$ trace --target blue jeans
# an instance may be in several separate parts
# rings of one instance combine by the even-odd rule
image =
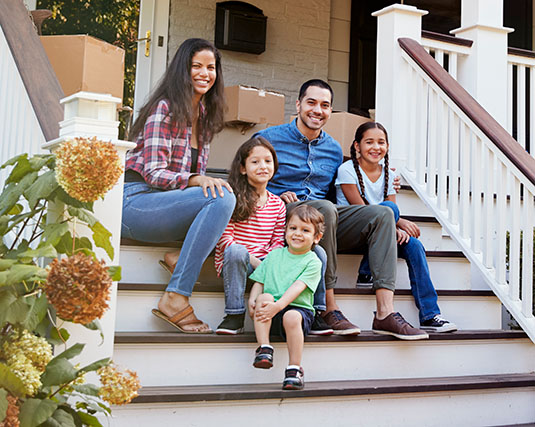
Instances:
[[[425,253],[425,249],[420,241],[417,238],[411,237],[407,243],[397,245],[399,258],[405,259],[408,267],[411,290],[416,305],[419,310],[419,317],[421,323],[434,317],[436,315],[441,313],[437,303],[438,297],[431,279]],[[359,268],[359,274],[371,275],[368,256],[365,253]],[[396,224],[399,219],[400,214],[399,209],[395,203],[389,201],[385,201],[380,204],[390,207],[394,213]]]
[[[203,263],[212,251],[229,221],[235,206],[235,196],[224,189],[224,197],[205,197],[201,187],[189,187],[183,190],[169,190],[165,191],[153,188],[142,182],[127,182],[124,186],[122,228],[122,236],[142,241],[156,243],[183,240],[179,258],[166,291],[173,292],[189,297],[200,272]]]
[[[242,314],[246,311],[244,299],[245,290],[248,276],[252,273],[254,269],[250,263],[250,256],[245,246],[236,243],[229,246],[225,249],[223,262],[222,273],[224,285],[225,301],[225,314]],[[325,251],[319,246],[315,246],[314,251],[322,263],[321,279],[317,289],[314,295],[314,308],[319,311],[325,311],[326,307],[325,298],[325,282],[324,277],[326,266],[327,257]]]

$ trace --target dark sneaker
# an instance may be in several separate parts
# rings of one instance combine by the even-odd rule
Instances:
[[[443,318],[439,315],[435,315],[432,319],[428,319],[420,324],[421,329],[440,333],[456,331],[458,329],[456,325]]]
[[[403,340],[415,340],[428,339],[429,335],[425,332],[412,326],[403,318],[401,314],[396,312],[397,313],[392,313],[382,320],[377,319],[376,315],[375,315],[372,326],[372,331],[379,334],[390,335]]]
[[[235,315],[227,314],[216,330],[216,334],[229,335],[233,335],[242,334],[244,331],[244,325],[245,313]]]
[[[302,368],[298,366],[294,365],[289,365],[285,371],[285,376],[282,387],[283,390],[300,390],[304,388],[304,372]]]
[[[252,363],[255,368],[265,369],[270,369],[273,365],[273,355],[274,349],[270,346],[261,346],[256,349],[254,362]]]
[[[353,324],[343,315],[341,311],[337,310],[333,310],[324,315],[323,318],[328,326],[333,329],[335,335],[358,335],[361,331],[359,327]]]
[[[371,274],[360,274],[359,272],[357,279],[356,287],[359,288],[371,288],[373,285],[373,279]]]
[[[331,335],[335,332],[334,331],[333,329],[329,327],[325,321],[318,312],[316,312],[313,323],[311,327],[310,334],[313,335],[323,335],[321,336]]]

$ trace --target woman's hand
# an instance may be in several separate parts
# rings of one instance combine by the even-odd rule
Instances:
[[[398,228],[404,231],[410,236],[417,238],[420,236],[420,230],[418,226],[414,223],[408,220],[401,218],[400,218],[396,224]]]
[[[205,197],[208,197],[208,188],[213,198],[217,197],[216,190],[220,197],[224,197],[223,187],[227,188],[228,191],[232,193],[233,191],[230,185],[225,181],[223,179],[210,177],[205,175],[195,175],[190,177],[188,183],[188,187],[198,186],[202,187],[203,191]]]
[[[408,243],[409,240],[411,236],[409,236],[406,232],[402,231],[404,230],[396,229],[396,234],[397,244],[401,244]]]

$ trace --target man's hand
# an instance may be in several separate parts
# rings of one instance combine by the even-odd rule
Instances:
[[[280,197],[286,205],[287,204],[295,202],[297,202],[299,199],[297,197],[296,193],[295,193],[291,191],[287,191],[283,193],[282,193]]]

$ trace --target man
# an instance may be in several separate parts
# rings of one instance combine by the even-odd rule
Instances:
[[[317,325],[322,320],[339,335],[359,334],[361,330],[349,321],[341,312],[335,300],[334,289],[336,284],[337,250],[368,249],[369,259],[376,299],[377,308],[372,328],[376,333],[392,335],[400,339],[413,340],[428,338],[428,334],[408,324],[399,313],[394,312],[393,298],[395,283],[397,251],[394,216],[389,208],[382,206],[338,206],[325,199],[343,160],[342,148],[332,137],[321,130],[331,116],[333,93],[331,88],[325,81],[314,79],[306,82],[302,85],[296,102],[297,118],[290,123],[269,128],[256,133],[271,142],[277,153],[280,167],[268,186],[268,190],[280,196],[289,210],[300,204],[306,203],[318,209],[325,216],[325,232],[320,244],[327,252],[327,264],[325,276],[326,294],[326,310],[314,321],[313,330],[322,327]]]

